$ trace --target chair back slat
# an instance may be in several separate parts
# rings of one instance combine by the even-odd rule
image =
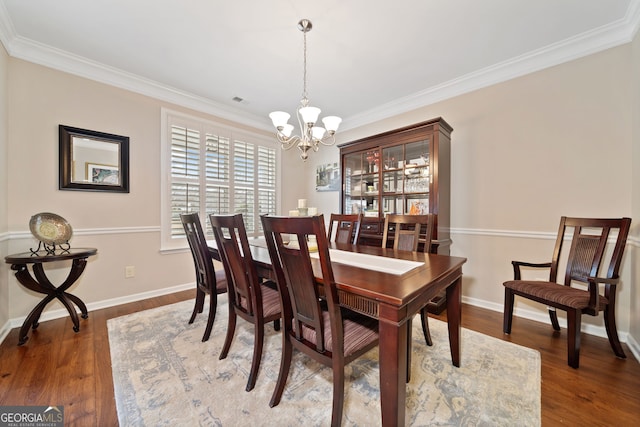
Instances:
[[[610,219],[562,217],[553,255],[551,281],[555,281],[556,274],[561,254],[562,243],[572,232],[571,243],[567,261],[564,284],[569,287],[573,282],[588,283],[588,277],[617,278],[623,252],[631,222],[629,218]],[[613,231],[617,231],[617,236],[612,250],[607,251],[608,242]],[[605,257],[610,252],[610,258]],[[601,271],[605,266],[605,271]]]
[[[328,240],[330,241],[335,234],[334,242],[341,243],[355,244],[358,242],[362,219],[362,214],[334,214],[332,213],[330,217],[328,234],[327,235]]]
[[[338,304],[338,298],[330,263],[328,247],[323,215],[311,217],[285,217],[263,216],[262,221],[266,239],[283,304],[284,323],[285,333],[294,333],[297,340],[303,341],[303,328],[309,328],[315,331],[315,342],[307,344],[314,346],[317,352],[322,353],[326,352],[324,322],[321,296],[325,298],[334,319],[331,323],[342,325],[341,315]],[[316,240],[323,277],[322,286],[325,294],[321,295],[317,285],[309,249],[308,240]],[[331,331],[334,345],[342,345],[342,329]]]
[[[242,214],[234,215],[210,215],[210,220],[218,249],[226,271],[229,290],[229,302],[238,309],[252,316],[255,315],[254,301],[260,301],[260,283],[250,250]]]
[[[393,235],[393,248],[397,250],[410,251],[417,251],[420,242],[420,238],[424,235],[424,252],[430,252],[431,243],[435,222],[435,214],[415,215],[387,214],[385,220],[382,243],[382,247],[387,247],[391,232]],[[392,231],[389,229],[393,227]]]
[[[187,240],[193,257],[196,274],[197,285],[206,289],[216,289],[215,285],[216,283],[215,272],[207,244],[205,235],[200,222],[198,213],[193,213],[189,214],[182,214],[181,219]]]

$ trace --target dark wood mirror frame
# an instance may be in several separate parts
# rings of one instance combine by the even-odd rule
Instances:
[[[129,137],[59,125],[59,190],[99,191],[129,193]],[[108,145],[103,146],[112,151],[116,151],[114,155],[118,165],[109,164],[99,160],[90,159],[91,163],[85,161],[83,170],[85,170],[84,176],[79,180],[73,170],[79,166],[75,165],[74,146],[75,139],[93,144],[115,144],[117,151]],[[106,173],[108,177],[116,176],[117,182],[110,182],[105,178],[103,183],[92,176],[97,171]]]

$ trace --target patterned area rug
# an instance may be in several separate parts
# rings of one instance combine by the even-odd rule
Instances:
[[[201,342],[206,320],[206,312],[198,316],[193,325],[187,324],[194,302],[187,301],[108,320],[108,327],[117,410],[120,426],[275,426],[320,426],[330,424],[332,394],[331,371],[295,351],[290,375],[280,404],[272,409],[268,405],[278,374],[281,350],[281,337],[271,324],[266,326],[263,358],[255,390],[245,392],[253,345],[252,326],[239,318],[234,341],[226,360],[218,360],[226,331],[227,309],[226,294],[219,298],[218,311],[210,341]],[[462,329],[461,368],[456,368],[451,365],[446,323],[430,318],[433,347],[426,347],[418,317],[414,320],[412,378],[407,387],[406,425],[425,426],[540,426],[540,357],[539,352]],[[380,426],[378,352],[376,348],[346,367],[345,398],[343,426]]]

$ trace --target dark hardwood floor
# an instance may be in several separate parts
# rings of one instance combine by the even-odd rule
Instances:
[[[0,347],[0,405],[64,405],[66,426],[114,426],[118,424],[114,398],[106,323],[107,319],[195,297],[195,290],[170,295],[91,312],[87,320],[82,320],[80,333],[74,333],[69,317],[42,323],[36,331],[31,332],[25,346],[17,347],[18,328],[13,329]],[[566,362],[566,330],[555,334],[550,325],[514,318],[513,332],[510,336],[502,335],[502,314],[479,308],[465,305],[463,309],[463,327],[531,348],[540,350],[542,358],[542,426],[570,425],[593,426],[617,426],[636,425],[640,417],[640,364],[635,360],[628,347],[623,345],[628,358],[624,360],[615,357],[606,339],[583,334],[579,370],[571,369]],[[184,313],[186,322],[190,313]]]

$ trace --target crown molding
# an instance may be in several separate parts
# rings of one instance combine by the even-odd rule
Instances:
[[[503,82],[605,50],[631,42],[640,27],[640,0],[632,0],[624,18],[609,24],[516,57],[424,90],[349,117],[342,129],[348,130],[372,123],[486,87]]]
[[[624,18],[609,24],[494,65],[368,110],[344,119],[341,127],[343,131],[352,129],[423,107],[457,96],[611,48],[631,42],[640,27],[640,0],[632,0]],[[4,4],[0,1],[0,39],[10,56],[154,98],[266,131],[272,131],[271,126],[267,119],[154,81],[27,39],[17,35]]]

